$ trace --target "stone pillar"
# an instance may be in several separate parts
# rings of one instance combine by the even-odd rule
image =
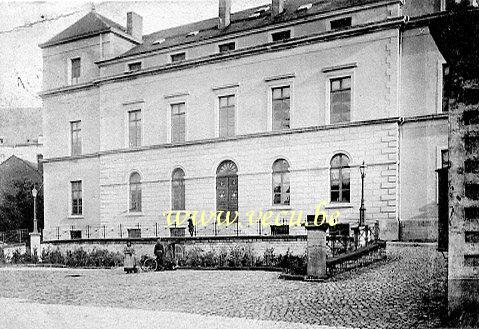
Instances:
[[[479,308],[479,163],[476,158],[479,153],[479,113],[477,99],[479,99],[479,79],[463,81],[461,86],[464,93],[463,99],[458,100],[453,103],[449,112],[449,160],[450,164],[449,177],[449,209],[448,278],[448,308],[450,320],[453,322],[467,314],[476,313]]]
[[[308,225],[306,225],[307,235],[307,273],[308,277],[320,279],[327,278],[327,274],[326,257],[327,253],[326,238],[326,233],[327,225],[316,226],[311,224],[308,217]]]
[[[31,232],[30,234],[29,232],[30,238],[30,251],[32,256],[34,256],[36,252],[36,254],[39,260],[41,259],[41,234],[37,232]]]

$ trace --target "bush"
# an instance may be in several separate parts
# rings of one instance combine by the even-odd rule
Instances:
[[[81,248],[76,249],[72,251],[68,250],[66,253],[62,253],[58,248],[56,250],[46,249],[42,250],[42,259],[43,263],[63,265],[70,267],[117,267],[123,265],[123,254],[116,252],[111,252],[105,249],[100,249],[94,248],[92,251],[88,252]]]

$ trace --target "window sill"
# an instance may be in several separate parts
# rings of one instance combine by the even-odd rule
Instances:
[[[141,212],[129,212],[125,215],[128,217],[141,217],[145,215]]]
[[[325,209],[339,209],[354,208],[354,206],[352,204],[348,203],[331,203],[329,204],[324,206]]]
[[[293,209],[291,205],[274,205],[267,209],[267,211],[275,211],[282,210],[289,211]]]
[[[71,219],[84,219],[84,215],[70,215],[66,218]]]

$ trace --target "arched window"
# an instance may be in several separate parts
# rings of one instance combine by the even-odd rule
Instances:
[[[172,210],[185,210],[185,184],[184,179],[185,175],[184,171],[180,168],[176,168],[172,174]]]
[[[282,159],[277,159],[273,164],[272,183],[273,181],[273,205],[290,205],[290,177],[289,164],[286,160]]]
[[[348,156],[344,154],[337,154],[331,159],[330,168],[330,180],[331,198],[331,202],[350,202],[350,171],[349,162],[350,160]]]
[[[140,173],[135,172],[130,175],[129,183],[130,189],[130,212],[141,212],[141,178],[139,174]]]

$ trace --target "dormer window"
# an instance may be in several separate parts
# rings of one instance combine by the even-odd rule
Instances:
[[[171,62],[178,62],[182,61],[186,59],[186,53],[184,52],[180,53],[174,54],[171,55]]]
[[[346,17],[338,19],[334,20],[331,20],[330,23],[331,30],[336,30],[346,28],[351,26],[352,24],[352,18],[350,17]]]
[[[198,29],[197,31],[193,31],[188,33],[187,36],[188,37],[190,37],[195,36],[199,34],[199,33]]]
[[[312,3],[307,3],[309,4],[305,4],[298,7],[297,10],[298,12],[302,11],[306,11],[312,8]]]
[[[272,42],[275,42],[287,40],[291,38],[291,30],[287,30],[283,31],[277,32],[271,34]]]
[[[129,72],[133,72],[141,70],[141,64],[143,63],[139,62],[135,62],[133,63],[129,63],[128,66],[128,70]]]
[[[75,59],[71,59],[71,84],[75,84],[79,82],[79,80],[81,73],[81,59],[79,58],[73,58]]]
[[[236,46],[235,43],[236,42],[230,42],[228,43],[220,44],[219,47],[219,51],[220,53],[224,53],[232,51],[234,51]]]
[[[165,39],[163,38],[159,39],[158,39],[153,42],[152,45],[158,45],[163,43],[164,41],[165,43]]]

